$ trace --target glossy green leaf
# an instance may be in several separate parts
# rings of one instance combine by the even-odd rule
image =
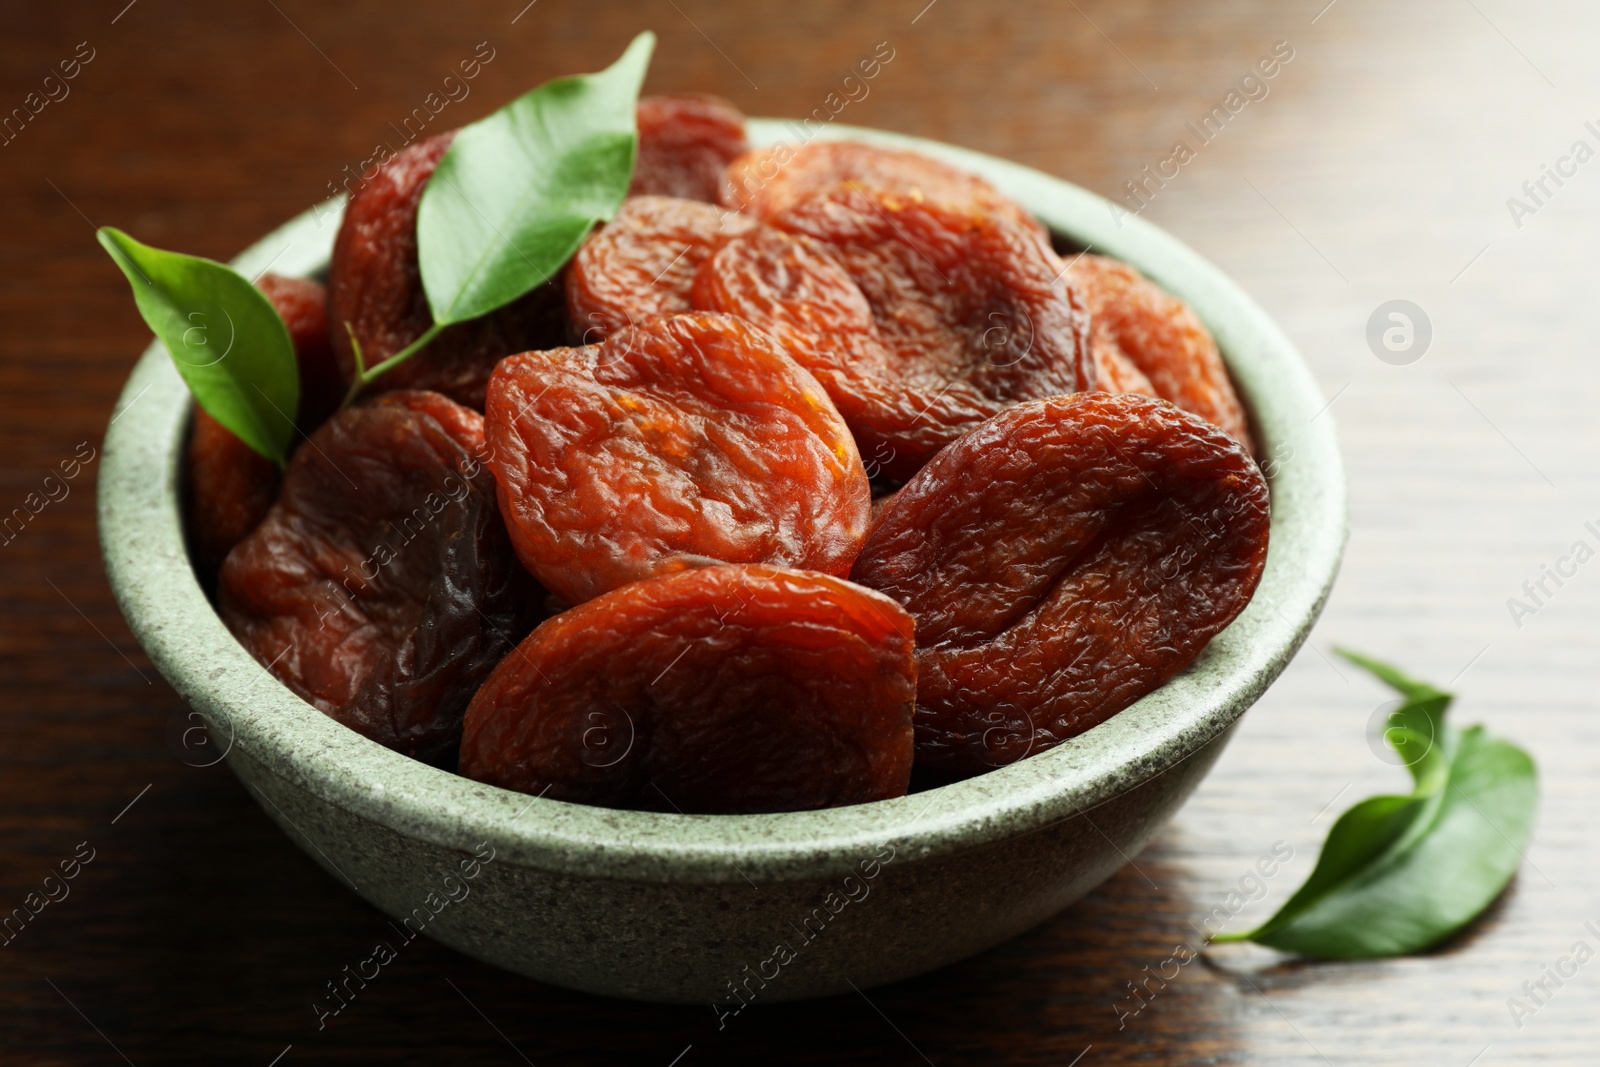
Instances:
[[[1363,668],[1407,699],[1420,699],[1441,698],[1447,705],[1452,698],[1452,694],[1440,690],[1428,683],[1410,678],[1394,667],[1348,649],[1336,648],[1337,654],[1348,661]]]
[[[1410,678],[1393,667],[1346,649],[1335,649],[1341,657],[1366,670],[1401,695],[1400,705],[1388,713],[1383,738],[1397,753],[1419,787],[1437,788],[1448,767],[1448,762],[1455,735],[1445,726],[1445,716],[1454,696],[1425,682]]]
[[[201,407],[258,453],[283,465],[295,432],[293,418],[299,399],[298,367],[288,330],[267,297],[239,273],[215,261],[152,248],[109,226],[98,230],[98,239],[127,277],[142,317],[168,350],[177,369]]]
[[[552,80],[459,132],[425,188],[419,207],[417,226],[421,276],[435,324],[445,325],[476,318],[512,301],[552,277],[573,254],[593,226],[615,214],[630,184],[637,147],[635,107],[655,37],[647,32],[636,37],[618,61],[600,73]]]
[[[1537,803],[1537,771],[1527,753],[1475,726],[1458,733],[1443,720],[1451,695],[1363,657],[1342,653],[1403,694],[1402,707],[1391,716],[1391,740],[1410,764],[1416,789],[1409,795],[1367,798],[1344,813],[1332,828],[1309,880],[1265,924],[1250,932],[1218,936],[1217,941],[1247,940],[1310,956],[1351,959],[1400,955],[1425,949],[1464,927],[1485,910],[1515,875],[1532,832]]]

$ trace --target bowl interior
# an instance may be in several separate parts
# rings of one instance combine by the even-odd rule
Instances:
[[[1273,488],[1271,540],[1264,577],[1251,604],[1182,675],[1101,725],[1059,746],[983,776],[891,800],[823,811],[741,816],[691,816],[609,810],[531,797],[474,782],[395,754],[328,719],[272,678],[228,633],[198,584],[187,558],[180,518],[180,462],[190,396],[158,341],[143,354],[119,400],[106,435],[99,491],[101,538],[111,582],[131,627],[160,671],[207,720],[216,744],[244,750],[258,763],[327,801],[407,835],[463,851],[486,839],[509,861],[591,876],[693,882],[829,877],[848,871],[855,857],[889,839],[909,857],[932,856],[1049,824],[1128,791],[1194,754],[1233,724],[1284,668],[1309,631],[1333,582],[1345,536],[1344,482],[1333,425],[1317,387],[1288,339],[1236,285],[1177,240],[1083,189],[1016,164],[939,143],[851,127],[810,128],[772,120],[751,120],[751,141],[762,144],[808,137],[857,139],[925,151],[984,175],[1071,242],[1131,263],[1195,308],[1216,336],[1251,415]],[[343,207],[337,200],[314,208],[263,239],[234,262],[248,277],[266,269],[303,276],[325,269]]]

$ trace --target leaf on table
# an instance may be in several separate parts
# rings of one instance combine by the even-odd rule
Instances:
[[[1401,700],[1398,706],[1389,712],[1384,732],[1385,740],[1398,754],[1416,782],[1421,783],[1445,771],[1455,735],[1445,726],[1445,715],[1453,699],[1453,694],[1440,690],[1428,683],[1412,679],[1393,667],[1346,649],[1335,649],[1341,657],[1366,670],[1400,694]]]
[[[169,352],[178,371],[203,409],[257,452],[283,466],[295,433],[293,418],[299,399],[298,367],[288,330],[267,297],[244,277],[222,263],[146,246],[111,226],[97,230],[98,239],[129,280],[140,314]]]
[[[1457,732],[1443,718],[1452,696],[1375,661],[1340,650],[1346,658],[1368,670],[1402,694],[1402,706],[1391,714],[1388,739],[1408,762],[1416,786],[1409,796],[1376,796],[1363,801],[1343,813],[1330,832],[1311,876],[1279,911],[1254,931],[1217,936],[1216,941],[1249,940],[1286,951],[1326,958],[1351,959],[1401,955],[1425,949],[1467,925],[1487,908],[1515,875],[1532,831],[1537,802],[1537,776],[1533,761],[1521,748],[1488,735],[1480,725]]]
[[[461,129],[427,184],[419,205],[417,227],[421,277],[435,324],[446,325],[475,318],[504,305],[549,279],[571,257],[595,223],[612,217],[627,193],[637,152],[636,101],[654,44],[653,33],[638,34],[618,61],[600,73],[557,79],[542,85],[481,120]]]

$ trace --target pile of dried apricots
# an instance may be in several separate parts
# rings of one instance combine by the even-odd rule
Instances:
[[[332,718],[395,750],[509,789],[609,807],[707,813],[801,810],[897,797],[918,784],[970,776],[1049,748],[1105,720],[1180,672],[1251,599],[1268,550],[1268,494],[1241,406],[1213,341],[1193,311],[1122,263],[1087,254],[1063,259],[1038,221],[982,179],[920,154],[835,140],[749,151],[740,112],[716,98],[675,95],[638,103],[639,156],[629,197],[552,281],[493,314],[448,329],[349,408],[335,410],[354,371],[353,343],[374,366],[432,325],[416,261],[418,199],[453,135],[415,143],[387,162],[349,200],[326,283],[267,275],[258,283],[289,326],[301,370],[300,443],[283,475],[197,408],[188,448],[186,518],[193,558],[232,633],[282,682]]]

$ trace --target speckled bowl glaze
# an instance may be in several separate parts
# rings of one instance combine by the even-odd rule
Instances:
[[[904,979],[984,950],[1032,927],[1082,896],[1139,851],[1197,786],[1243,713],[1281,672],[1307,635],[1334,580],[1345,536],[1345,490],[1334,430],[1316,386],[1288,339],[1237,286],[1180,242],[1084,190],[1009,162],[937,143],[839,126],[821,134],[914,148],[981,173],[1069,240],[1130,262],[1195,307],[1216,335],[1255,422],[1263,456],[1272,458],[1272,541],[1264,578],[1249,608],[1180,676],[1101,726],[1060,746],[978,778],[888,801],[831,810],[770,815],[694,816],[617,811],[534,798],[477,783],[402,757],[333,722],[274,680],[226,631],[191,571],[180,522],[181,457],[190,398],[162,346],[153,343],[133,371],[107,431],[99,489],[100,533],[111,584],[130,626],[160,671],[204,719],[235,773],[288,835],[334,876],[396,920],[395,941],[424,934],[482,960],[562,986],[619,997],[724,1006],[822,996]],[[341,212],[331,203],[299,217],[238,257],[240,271],[312,274],[325,268]],[[797,125],[755,120],[753,142],[793,139]]]

